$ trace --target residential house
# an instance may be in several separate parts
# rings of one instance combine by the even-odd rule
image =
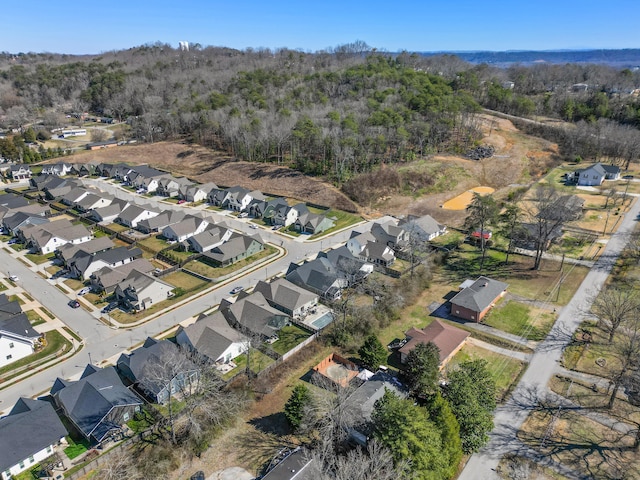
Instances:
[[[261,218],[265,217],[271,219],[275,210],[282,207],[288,207],[288,204],[284,198],[277,197],[269,200],[253,199],[247,208],[249,215],[255,218]]]
[[[360,233],[353,230],[352,236],[348,241],[346,245],[350,252],[356,257],[366,262],[387,267],[393,264],[395,260],[395,254],[392,248],[386,243],[379,242],[372,232],[368,232]]]
[[[370,231],[376,242],[386,245],[393,249],[400,249],[408,244],[409,236],[407,231],[398,226],[398,221],[394,218],[388,218],[388,219],[374,223],[371,228]]]
[[[422,329],[412,328],[404,333],[407,341],[399,350],[401,362],[405,364],[408,354],[419,344],[433,343],[439,350],[439,368],[442,369],[447,363],[464,345],[470,334],[465,331],[443,322],[441,320],[435,319],[426,327]]]
[[[132,169],[123,176],[123,180],[130,185],[140,188],[144,180],[158,178],[167,175],[166,172],[161,171],[147,165],[139,165],[132,167]]]
[[[406,231],[410,239],[412,237],[423,242],[430,241],[439,236],[445,234],[447,230],[446,226],[437,222],[434,218],[429,215],[425,215],[421,217],[410,215],[405,219],[400,220],[399,227]]]
[[[346,401],[346,409],[350,412],[355,424],[350,428],[348,432],[351,439],[362,446],[366,445],[373,432],[372,415],[376,401],[382,398],[386,391],[388,390],[402,398],[406,398],[408,393],[404,387],[398,382],[396,378],[382,372],[378,372],[367,380],[348,397]]]
[[[13,193],[6,193],[0,196],[0,206],[5,207],[11,210],[19,208],[24,207],[30,204],[28,200],[24,197],[22,195],[18,195]]]
[[[233,233],[226,242],[219,245],[204,253],[202,259],[206,262],[211,264],[216,267],[223,267],[231,265],[243,259],[247,258],[264,249],[264,243],[258,235],[246,235],[237,233]]]
[[[264,281],[259,281],[254,288],[254,292],[260,292],[271,306],[285,313],[289,316],[295,318],[303,317],[312,309],[317,306],[319,298],[318,294],[314,293],[299,286],[283,278],[277,278],[269,283]]]
[[[142,273],[148,274],[154,271],[155,267],[146,259],[142,258],[138,258],[130,262],[113,268],[111,267],[104,267],[96,271],[90,275],[91,287],[97,292],[104,292],[108,295],[112,294],[115,290],[116,286],[127,278],[131,271],[136,270]]]
[[[160,214],[160,212],[153,209],[136,205],[129,205],[120,213],[116,219],[117,222],[130,228],[137,228],[138,223],[146,219],[152,218]]]
[[[344,245],[337,248],[318,252],[317,258],[326,258],[335,268],[338,273],[350,283],[356,282],[363,279],[374,271],[374,266],[370,263],[368,263],[353,255],[347,247]]]
[[[86,149],[89,150],[97,150],[107,148],[112,148],[118,146],[118,142],[115,140],[108,140],[100,142],[95,142],[86,144]]]
[[[237,186],[227,189],[228,195],[224,204],[222,205],[228,209],[239,212],[246,210],[252,200],[256,199],[261,200],[265,199],[264,195],[258,191],[250,191],[242,187]]]
[[[287,227],[295,223],[299,216],[310,212],[304,203],[299,203],[293,206],[281,206],[275,209],[274,210],[273,215],[270,219],[272,224]]]
[[[276,338],[279,330],[290,323],[290,317],[282,312],[270,306],[261,292],[256,292],[249,294],[244,292],[239,295],[232,304],[229,300],[223,300],[220,305],[220,311],[230,325],[249,336],[257,336],[266,340]]]
[[[211,204],[218,207],[222,207],[226,200],[229,195],[230,195],[227,189],[220,187],[212,189],[209,193],[207,201]]]
[[[123,306],[125,310],[134,310],[138,311],[143,310],[171,297],[175,287],[152,276],[133,269],[126,278],[115,287],[114,291],[117,301]]]
[[[334,220],[323,214],[317,214],[308,212],[302,214],[295,220],[294,225],[295,230],[302,233],[313,234],[321,233],[335,226]]]
[[[176,336],[177,345],[190,348],[213,362],[220,364],[228,363],[240,355],[246,352],[249,347],[249,340],[237,330],[233,329],[219,310],[213,314],[200,318],[194,323],[186,327],[179,326]]]
[[[121,354],[117,361],[116,367],[120,375],[132,384],[140,394],[154,403],[164,404],[174,397],[179,395],[183,396],[192,394],[196,390],[199,372],[195,364],[186,358],[177,345],[167,340],[158,340],[148,337],[142,346],[127,354]]]
[[[95,221],[104,225],[111,223],[130,205],[126,200],[114,199],[110,205],[93,209],[88,213],[87,217]]]
[[[77,171],[79,176],[89,176],[96,175],[97,173],[97,164],[89,162],[88,163],[80,164],[76,166]]]
[[[154,217],[143,220],[138,223],[136,228],[142,232],[149,234],[160,231],[166,227],[177,223],[183,220],[186,214],[181,210],[166,210]]]
[[[123,163],[115,165],[111,172],[111,176],[115,179],[124,182],[127,174],[133,170],[133,166]]]
[[[73,188],[65,194],[60,198],[60,202],[68,206],[73,206],[79,201],[90,193],[87,189],[82,186]]]
[[[140,410],[143,403],[136,395],[124,386],[113,366],[102,369],[92,365],[87,365],[79,380],[75,381],[69,381],[57,378],[50,392],[56,405],[83,436],[92,444],[99,444],[112,438],[120,438],[123,432],[123,425],[133,418],[134,414]]]
[[[577,170],[566,177],[570,182],[574,182],[581,186],[600,186],[606,180],[616,180],[620,179],[621,171],[619,167],[612,165],[606,165],[599,162],[586,168]]]
[[[112,177],[115,167],[116,166],[112,164],[102,163],[98,165],[97,165],[95,169],[95,174],[102,177]]]
[[[311,291],[326,299],[335,300],[341,298],[341,291],[348,285],[348,281],[330,261],[326,258],[321,257],[300,265],[291,263],[286,274],[286,279],[292,283],[300,287]]]
[[[113,196],[103,193],[90,193],[81,199],[75,202],[74,206],[78,211],[83,212],[87,212],[96,209],[104,207],[110,205],[114,198]]]
[[[50,214],[50,208],[48,204],[33,203],[24,205],[26,206],[14,207],[0,205],[0,220],[15,214],[16,213],[25,213],[31,216],[39,216],[45,218]],[[6,194],[1,197],[7,196],[11,196],[11,194]]]
[[[72,164],[63,162],[61,163],[49,164],[45,164],[42,169],[41,174],[48,175],[64,176],[72,173],[76,169]]]
[[[209,224],[208,220],[192,215],[186,215],[181,221],[167,226],[162,229],[162,234],[166,239],[181,242],[185,241],[187,239],[204,231]]]
[[[484,276],[480,276],[477,280],[466,280],[460,287],[461,291],[451,299],[451,314],[459,318],[472,321],[479,323],[486,314],[495,304],[501,297],[505,295],[508,284]]]
[[[33,329],[25,313],[20,313],[14,314],[2,312],[0,318],[0,367],[4,366],[31,355],[39,345],[43,336]],[[4,294],[0,298],[0,300],[9,303]]]
[[[191,250],[198,253],[202,253],[207,252],[221,245],[230,239],[233,233],[233,231],[227,228],[223,222],[214,226],[209,226],[206,230],[187,239]]]
[[[18,181],[32,178],[32,173],[29,165],[21,164],[13,164],[10,168],[10,173],[12,181]]]
[[[110,249],[115,246],[114,242],[108,237],[104,236],[105,237],[98,237],[81,244],[72,244],[70,243],[63,245],[56,250],[56,257],[66,266],[73,262],[77,255],[81,255],[80,251],[90,255]]]
[[[197,203],[202,202],[207,200],[209,193],[213,190],[219,188],[213,183],[207,183],[203,184],[195,184],[190,186],[186,189],[185,194],[180,197],[188,202]]]
[[[177,178],[170,175],[166,175],[168,176],[160,177],[158,187],[156,191],[159,195],[170,197],[174,197],[178,195],[180,188],[186,185],[193,185],[193,182],[185,177],[181,177]]]
[[[77,244],[87,242],[93,238],[91,233],[83,224],[74,225],[69,220],[61,219],[39,225],[32,225],[22,228],[21,235],[30,247],[42,254],[47,254],[53,252],[60,247],[68,243]]]
[[[105,267],[114,268],[128,263],[138,258],[142,258],[142,250],[137,247],[129,248],[122,246],[94,253],[88,253],[81,250],[75,255],[68,267],[71,278],[89,279],[93,273]]]
[[[0,419],[0,479],[7,480],[16,477],[21,473],[32,468],[54,454],[54,448],[63,442],[68,433],[50,402],[20,397],[7,416]]]
[[[44,217],[45,216],[31,214],[20,211],[4,216],[2,220],[2,224],[3,228],[13,235],[17,235],[26,227],[49,223],[49,219]]]
[[[45,194],[45,198],[49,200],[57,200],[65,195],[75,188],[82,187],[82,183],[77,180],[68,178],[63,178],[55,176],[49,176],[53,179],[45,184],[42,189]]]

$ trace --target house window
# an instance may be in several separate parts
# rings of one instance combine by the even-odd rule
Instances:
[[[51,446],[47,446],[46,451],[47,453],[51,453],[52,452],[52,448]]]
[[[19,467],[20,469],[24,469],[25,465],[24,461],[20,461],[19,463]]]
[[[35,462],[33,455],[32,457],[31,455],[28,459],[31,464]]]
[[[10,360],[12,357],[12,355],[7,355],[6,358],[6,360]]]
[[[459,310],[456,310],[456,314],[459,314]]]
[[[125,423],[126,422],[130,419],[130,414],[127,412],[126,411],[123,415],[123,419]]]
[[[9,344],[9,348],[14,348],[14,343],[12,342],[10,343]]]

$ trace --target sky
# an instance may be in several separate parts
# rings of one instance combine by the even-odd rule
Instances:
[[[99,2],[80,2],[32,0],[26,2],[4,1],[0,6],[0,52],[47,52],[77,54],[92,54],[128,48],[158,41],[177,47],[179,41],[240,49],[265,47],[275,49],[284,47],[312,52],[359,40],[382,51],[465,51],[548,50],[598,48],[640,48],[640,0],[538,0],[534,1],[504,0],[400,0],[392,1],[370,0],[260,0],[173,0],[107,0]]]

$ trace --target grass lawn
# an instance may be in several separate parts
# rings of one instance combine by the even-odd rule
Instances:
[[[162,277],[162,280],[178,288],[181,288],[185,291],[191,291],[202,287],[209,283],[187,273],[180,271],[176,271]]]
[[[133,419],[127,422],[127,424],[131,430],[135,433],[139,433],[146,430],[150,427],[155,424],[154,418],[147,410],[143,408],[141,412],[135,413]]]
[[[155,236],[151,236],[140,241],[138,243],[157,253],[158,252],[170,246],[164,238],[160,238],[156,234]]]
[[[13,295],[9,295],[7,298],[8,301],[17,301],[20,305],[24,305],[25,301],[17,295],[15,294]]]
[[[443,268],[443,275],[453,289],[467,278],[475,278],[482,274],[509,284],[508,291],[526,298],[540,300],[546,300],[559,305],[566,305],[584,279],[589,270],[586,266],[564,265],[564,272],[560,272],[560,262],[546,259],[542,261],[540,270],[531,270],[533,263],[533,258],[521,255],[510,254],[508,266],[504,264],[505,256],[504,252],[489,249],[486,253],[485,263],[483,271],[479,270],[481,254],[478,248],[464,243],[458,250],[452,252]],[[553,288],[559,284],[560,288]]]
[[[497,400],[501,401],[509,391],[510,387],[516,383],[526,364],[524,362],[469,344],[465,344],[461,350],[452,358],[445,368],[447,372],[455,369],[457,365],[465,361],[480,359],[486,360],[488,364],[488,369],[493,378],[496,383],[497,389]]]
[[[27,314],[26,315],[32,327],[46,322],[38,313],[33,310],[29,310],[23,313]]]
[[[46,255],[32,254],[26,254],[25,257],[34,263],[38,265],[52,260],[55,259],[55,253],[51,253]]]
[[[52,276],[56,274],[62,270],[62,269],[60,266],[52,265],[51,266],[45,267],[45,271],[51,275]]]
[[[67,440],[70,445],[64,449],[64,451],[68,458],[71,460],[77,457],[87,451],[88,447],[87,441],[81,442],[76,442],[69,436],[67,436]]]
[[[64,284],[68,286],[70,288],[75,291],[82,289],[84,286],[84,282],[74,279],[66,279],[68,280],[64,280]]]
[[[277,252],[276,248],[267,244],[263,250],[247,258],[241,260],[232,265],[225,267],[214,267],[199,259],[189,262],[183,266],[186,269],[194,272],[213,279],[227,275],[237,271],[249,265],[269,257]]]
[[[123,232],[129,230],[129,228],[123,225],[116,223],[112,223],[108,225],[107,224],[107,228],[119,233],[119,232]]]
[[[58,332],[54,330],[55,331],[50,331],[45,334],[47,345],[40,351],[10,364],[0,368],[0,383],[11,378],[12,378],[11,371],[17,368],[34,363],[56,352],[64,346],[66,352],[71,348],[70,342]]]
[[[330,209],[331,210],[321,212],[334,221],[334,226],[326,230],[326,231],[311,235],[311,239],[319,238],[329,234],[360,222],[363,219],[360,216],[346,212],[338,210]]]
[[[194,252],[175,249],[176,250],[171,250],[164,253],[166,256],[178,262],[181,262],[187,260],[187,259],[195,254]]]
[[[252,348],[250,351],[250,369],[253,373],[257,373],[261,371],[271,364],[275,362],[275,360],[261,352]],[[247,364],[247,354],[243,354],[234,359],[236,367],[222,376],[223,379],[228,379],[236,375],[237,373],[245,371]]]
[[[581,478],[638,478],[640,463],[640,458],[632,447],[633,435],[624,435],[587,417],[581,413],[566,409],[558,413],[557,408],[552,411],[546,410],[534,412],[529,416],[518,433],[519,439],[545,456],[564,465],[568,465],[574,470],[582,473]],[[621,477],[620,472],[626,472],[629,476]]]
[[[311,336],[312,334],[306,330],[296,325],[291,325],[282,328],[278,333],[279,339],[270,346],[276,352],[282,355],[284,354]]]
[[[500,304],[493,308],[483,320],[483,323],[506,332],[521,336],[531,340],[543,340],[546,336],[552,326],[556,316],[550,312],[538,311],[521,303],[512,300]]]
[[[608,334],[595,327],[590,328],[584,324],[581,330],[591,332],[591,340],[588,344],[580,342],[566,347],[564,352],[563,361],[564,366],[567,368],[603,377],[607,377],[611,371],[616,372],[619,370],[619,361],[612,353],[613,346],[608,344]],[[614,343],[619,341],[622,332],[619,332],[614,339]]]

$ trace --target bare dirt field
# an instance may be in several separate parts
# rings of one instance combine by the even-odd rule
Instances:
[[[358,211],[358,206],[332,185],[283,166],[270,164],[236,161],[227,154],[216,152],[200,146],[177,142],[161,142],[152,144],[142,144],[80,153],[73,156],[73,161],[80,163],[94,162],[101,163],[110,163],[147,164],[170,172],[177,175],[183,175],[202,183],[211,182],[226,187],[238,185],[268,193],[286,196],[346,211]]]

